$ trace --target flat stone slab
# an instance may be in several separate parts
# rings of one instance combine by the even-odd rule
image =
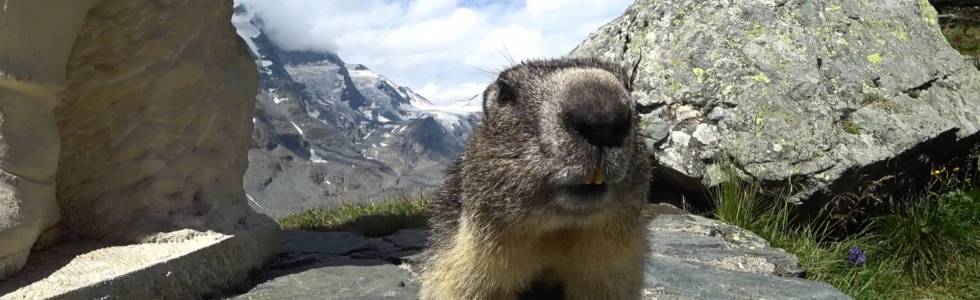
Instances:
[[[418,229],[403,229],[384,237],[384,240],[394,244],[394,246],[404,250],[418,250],[423,248],[428,245],[428,233],[426,230]]]
[[[671,257],[660,256],[649,259],[646,264],[646,278],[642,298],[646,300],[661,299],[679,300],[686,299],[852,299],[827,283],[812,281],[801,279],[730,270]]]
[[[284,253],[314,253],[332,255],[345,255],[355,251],[363,249],[369,246],[369,242],[367,238],[354,233],[346,232],[318,232],[289,230],[291,231],[283,231],[282,247],[281,251]]]
[[[650,222],[648,227],[651,246],[650,257],[666,256],[677,258],[682,260],[710,265],[717,268],[754,273],[796,277],[802,277],[805,272],[795,257],[781,249],[770,247],[769,243],[760,237],[744,229],[704,217],[687,214],[675,214],[671,215],[662,215]]]
[[[749,231],[714,220],[689,214],[668,205],[653,205],[649,211],[657,215],[648,225],[651,247],[646,264],[646,276],[643,299],[851,299],[831,285],[799,278],[805,273],[794,256],[780,249],[773,248],[764,240]],[[281,253],[278,261],[270,265],[260,276],[264,281],[245,293],[232,299],[417,299],[420,255],[407,255],[393,259],[392,253],[416,251],[425,234],[423,230],[404,230],[381,238],[368,239],[369,245],[344,255],[329,256],[315,253]],[[292,243],[287,239],[298,238],[330,244],[344,245],[353,240],[348,234],[324,233],[305,233],[301,235],[286,234],[284,244]],[[311,239],[308,235],[321,235]]]
[[[0,300],[29,299],[195,299],[244,282],[249,271],[258,267],[277,250],[278,238],[278,226],[271,223],[250,231],[229,235],[213,232],[203,232],[183,230],[167,234],[157,242],[131,245],[113,246],[102,243],[86,242],[67,243],[48,250],[31,254],[26,268],[13,277],[0,282]]]
[[[308,299],[340,300],[355,299],[415,299],[419,290],[419,284],[405,271],[396,266],[383,261],[362,260],[351,263],[373,263],[377,265],[361,266],[352,265],[326,266],[276,278],[257,286],[246,294],[233,298],[241,300]]]

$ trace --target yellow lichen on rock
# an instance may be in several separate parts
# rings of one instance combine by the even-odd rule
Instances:
[[[867,56],[867,59],[872,65],[876,65],[881,63],[882,61],[882,57],[880,53],[874,53]]]

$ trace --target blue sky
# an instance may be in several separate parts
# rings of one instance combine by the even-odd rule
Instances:
[[[295,50],[328,50],[336,52],[347,62],[364,64],[400,84],[408,86],[437,103],[447,103],[479,94],[494,77],[493,73],[509,65],[508,56],[517,60],[563,56],[591,33],[623,12],[633,0],[522,0],[518,1],[462,0],[238,0],[246,5],[266,22],[266,31],[272,40],[284,48]]]

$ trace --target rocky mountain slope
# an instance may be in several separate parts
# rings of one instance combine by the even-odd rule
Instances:
[[[443,167],[461,151],[472,128],[477,123],[480,104],[476,99],[441,106],[435,105],[409,88],[398,85],[363,65],[346,63],[334,53],[284,50],[275,45],[262,31],[262,20],[248,11],[244,5],[237,5],[232,22],[253,53],[260,75],[259,89],[254,120],[253,146],[249,153],[249,167],[244,179],[244,186],[252,206],[258,211],[278,218],[310,208],[346,203],[386,199],[403,193],[414,194],[434,188],[441,182]]]

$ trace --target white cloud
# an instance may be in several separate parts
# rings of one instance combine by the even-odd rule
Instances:
[[[458,5],[457,0],[418,0],[411,5],[406,17],[407,19],[414,20],[422,20],[447,13],[451,13]]]
[[[381,38],[380,45],[386,49],[393,49],[403,52],[413,53],[441,51],[453,47],[458,47],[460,43],[465,42],[475,34],[479,34],[486,26],[481,17],[476,11],[466,8],[458,8],[447,16],[441,16],[390,30]]]
[[[631,0],[536,0],[527,0],[525,9],[529,16],[534,18],[545,17],[557,17],[578,16],[598,14],[603,14],[611,8],[619,8],[621,12],[628,4],[634,2]]]
[[[438,103],[444,103],[478,94],[496,76],[486,71],[498,71],[508,65],[508,56],[516,61],[532,58],[558,57],[567,53],[591,32],[621,14],[632,0],[536,0],[514,1],[448,0],[329,0],[235,0],[246,5],[265,22],[265,29],[275,43],[289,50],[327,50],[336,52],[347,62],[364,64],[400,84],[416,88],[424,96]]]
[[[543,42],[543,35],[541,30],[528,28],[520,25],[509,25],[505,27],[494,29],[487,33],[479,43],[475,51],[471,53],[464,58],[464,62],[468,64],[483,68],[489,67],[502,66],[509,64],[508,58],[517,60],[531,58],[540,58],[552,54],[547,51]]]

